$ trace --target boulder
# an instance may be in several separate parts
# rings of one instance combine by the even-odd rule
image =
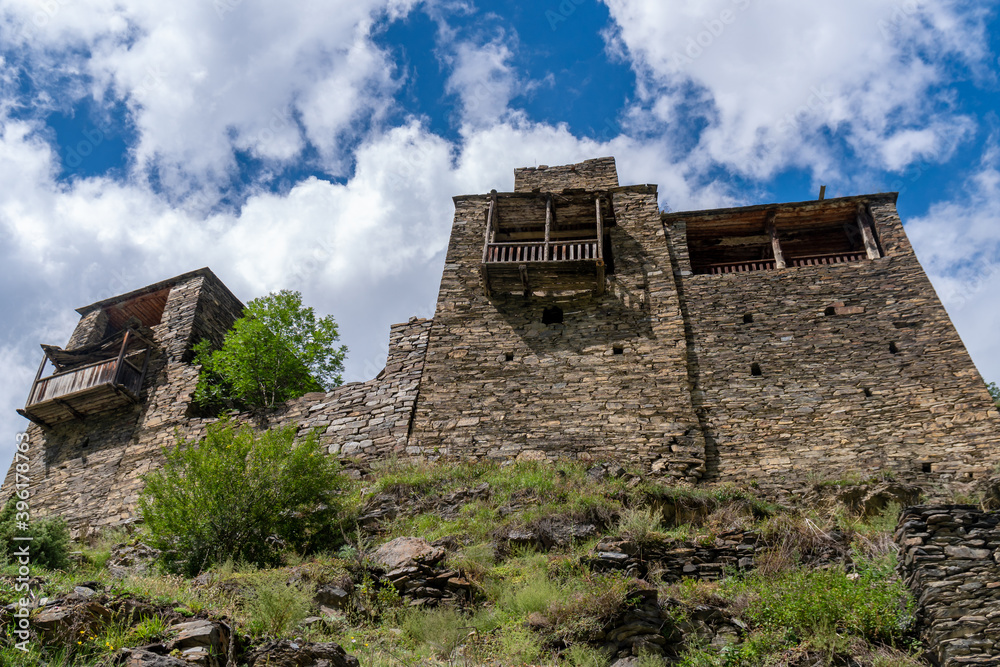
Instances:
[[[247,667],[360,667],[357,658],[346,653],[340,645],[330,642],[300,644],[289,640],[276,640],[267,643],[251,651],[246,658]]]
[[[175,657],[167,655],[162,655],[143,649],[126,649],[126,658],[124,663],[124,667],[190,667],[190,663]]]
[[[181,656],[187,663],[201,665],[205,667],[214,667],[224,665],[227,653],[229,636],[228,630],[220,625],[204,619],[198,619],[172,625],[170,631],[179,633],[167,646],[172,651],[179,651]]]
[[[434,565],[444,557],[446,552],[440,548],[432,546],[429,542],[421,538],[411,537],[400,537],[384,544],[375,551],[372,557],[376,563],[388,570],[395,570],[405,566],[424,565]]]

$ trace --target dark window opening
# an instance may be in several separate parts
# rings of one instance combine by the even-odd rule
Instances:
[[[757,377],[762,376],[762,371],[759,363],[755,362],[751,364],[751,376]]]
[[[753,314],[751,313],[746,313],[743,317],[743,322],[744,324],[748,324],[753,323],[754,319]]]
[[[613,354],[616,355],[621,355],[625,352],[623,346],[618,345],[614,345],[616,346],[613,346]]]
[[[542,323],[546,325],[555,324],[563,323],[563,310],[557,306],[551,306],[543,310],[542,317]]]
[[[932,471],[932,464],[929,462],[923,462],[921,465],[921,471],[924,473],[931,473]]]
[[[836,315],[836,307],[834,306],[829,306],[825,309],[824,314],[826,316],[832,316]]]
[[[87,448],[89,445],[89,437],[85,437],[81,443],[80,447],[83,448]]]
[[[890,353],[894,354],[898,354],[899,350],[895,342],[890,342],[889,347],[889,349]]]
[[[864,394],[866,397],[870,397],[873,395],[871,389],[867,387],[863,389]]]
[[[505,361],[509,361],[507,362],[513,361],[514,357],[514,354],[510,352],[506,352],[504,356],[505,356]]]

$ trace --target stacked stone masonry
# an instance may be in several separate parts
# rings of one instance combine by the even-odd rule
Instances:
[[[942,667],[957,667],[963,665],[1000,665],[1000,525],[1000,514],[984,511],[974,506],[955,506],[939,507],[917,506],[905,509],[894,537],[900,549],[900,573],[918,601],[918,620],[928,655],[933,663]]]
[[[885,471],[926,488],[980,480],[998,463],[998,415],[982,380],[908,243],[891,194],[680,213],[661,213],[655,185],[619,186],[613,157],[573,165],[517,169],[514,192],[456,196],[455,215],[434,318],[392,326],[386,368],[377,378],[298,398],[266,415],[266,424],[318,431],[331,456],[365,460],[384,458],[510,460],[614,460],[663,476],[696,483],[753,482],[776,497],[799,493],[817,480]],[[33,506],[42,513],[58,513],[77,526],[104,526],[132,519],[143,473],[158,465],[163,449],[178,437],[198,438],[210,422],[190,410],[199,369],[191,364],[191,345],[205,337],[218,343],[243,306],[208,269],[203,269],[84,308],[68,349],[100,342],[124,316],[113,308],[136,299],[165,299],[161,320],[147,327],[156,345],[138,404],[51,426],[29,427],[36,476]],[[518,267],[525,290],[514,293],[492,290],[484,267],[488,220],[498,200],[504,204],[511,238],[527,239],[510,210],[548,210],[563,238],[581,238],[561,217],[601,238],[603,256],[578,263],[599,270],[584,289],[551,288],[535,265]],[[1,493],[10,494],[11,471]]]

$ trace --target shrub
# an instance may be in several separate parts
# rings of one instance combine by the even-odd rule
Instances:
[[[27,530],[21,530],[17,527],[22,517],[18,517],[19,512],[17,508],[18,498],[13,495],[4,506],[0,514],[0,556],[9,561],[17,561],[13,553],[28,544],[31,565],[41,566],[50,569],[61,569],[68,566],[69,532],[64,520],[58,517],[33,520],[28,522]],[[31,536],[31,541],[15,541],[14,536]]]
[[[891,558],[887,557],[878,561],[859,560],[856,573],[850,574],[842,567],[816,570],[794,568],[770,577],[757,573],[728,585],[732,592],[747,595],[748,601],[745,617],[761,629],[789,629],[800,639],[833,631],[848,631],[869,641],[890,644],[898,643],[909,631],[914,621],[912,598],[901,582],[892,576]]]
[[[225,421],[210,426],[202,442],[182,441],[165,451],[164,465],[143,477],[146,484],[138,505],[154,546],[162,550],[162,559],[168,570],[192,575],[227,559],[259,566],[277,565],[283,548],[306,553],[330,540],[338,512],[337,496],[343,482],[336,461],[326,456],[314,433],[296,443],[294,426],[258,433],[246,425],[237,427]]]
[[[289,583],[279,578],[271,577],[261,581],[254,586],[254,595],[247,604],[245,611],[248,617],[248,628],[253,634],[283,637],[292,631],[298,623],[308,616],[312,605],[313,591],[304,585]]]

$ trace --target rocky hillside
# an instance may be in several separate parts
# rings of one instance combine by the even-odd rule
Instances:
[[[692,665],[925,665],[914,617],[914,601],[896,575],[896,549],[890,537],[902,505],[917,502],[920,491],[885,480],[817,482],[813,495],[794,507],[760,501],[749,488],[723,487],[710,490],[670,486],[611,464],[594,465],[525,463],[509,465],[384,466],[350,471],[339,538],[327,552],[305,556],[286,551],[282,568],[263,570],[228,562],[190,579],[162,574],[140,526],[105,535],[93,544],[75,546],[73,566],[63,571],[33,570],[33,583],[43,594],[33,605],[29,654],[13,647],[16,564],[4,567],[7,636],[0,655],[2,665],[250,666],[517,665],[615,666]]]

